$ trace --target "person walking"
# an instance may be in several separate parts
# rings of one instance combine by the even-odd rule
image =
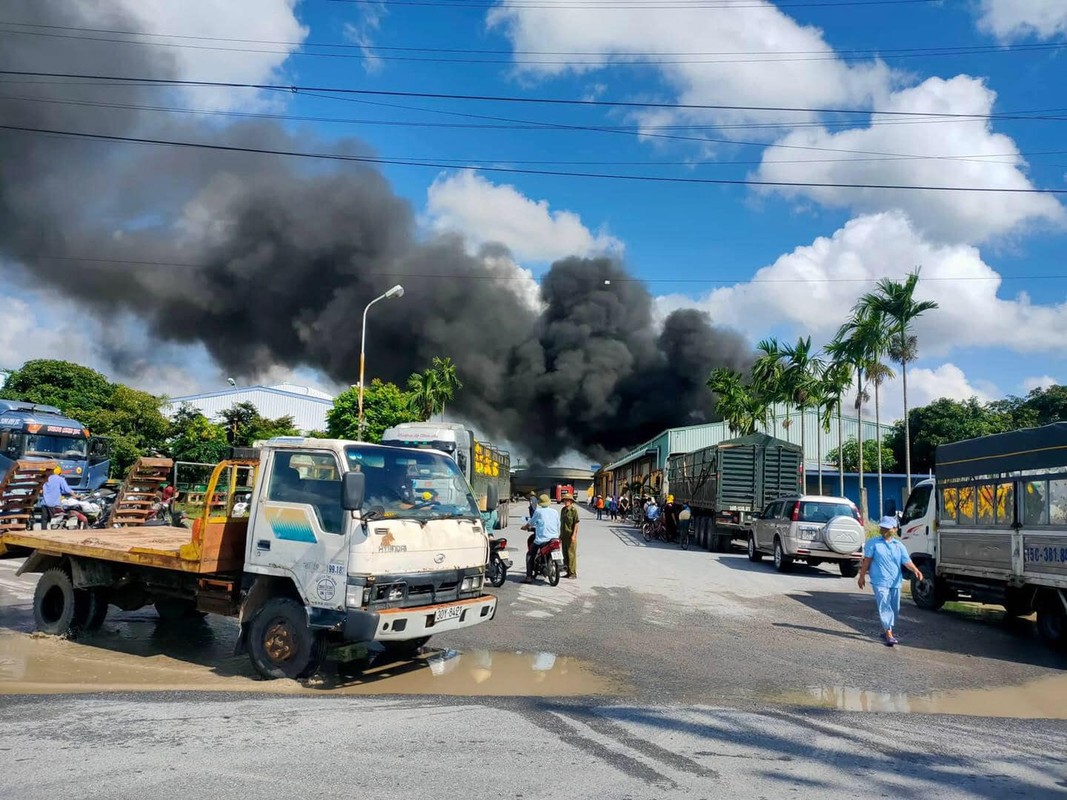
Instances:
[[[604,504],[604,500],[602,496],[597,495],[595,503],[596,507],[597,520],[600,521],[603,519]]]
[[[613,520],[616,519],[616,502],[615,497],[610,494],[606,501],[606,508],[608,515],[609,519]]]
[[[920,582],[924,579],[921,571],[915,566],[902,542],[893,536],[898,526],[896,518],[891,516],[882,517],[879,526],[881,535],[867,541],[864,550],[864,556],[858,576],[858,585],[861,590],[865,588],[868,573],[875,597],[886,646],[892,647],[899,642],[894,634],[894,627],[900,608],[900,591],[903,580],[903,568],[910,570]]]
[[[578,508],[574,503],[573,497],[568,493],[562,495],[563,507],[560,516],[561,520],[560,525],[562,550],[567,571],[564,577],[571,578],[577,578],[577,564],[578,530],[580,521]]]

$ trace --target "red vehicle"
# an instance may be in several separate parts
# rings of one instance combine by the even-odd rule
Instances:
[[[573,485],[556,484],[553,488],[553,494],[552,492],[553,500],[557,503],[561,503],[564,494],[569,494],[573,499],[575,496]]]

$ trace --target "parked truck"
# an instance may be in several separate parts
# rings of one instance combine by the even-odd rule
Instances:
[[[235,455],[214,468],[207,495],[229,498],[222,508],[208,504],[191,527],[130,527],[93,530],[8,531],[0,543],[32,550],[18,573],[41,573],[32,602],[37,629],[52,635],[88,635],[101,626],[110,604],[129,611],[153,604],[162,618],[208,613],[235,617],[240,625],[239,652],[247,652],[256,671],[264,677],[303,677],[314,673],[330,649],[375,641],[400,655],[413,653],[435,634],[480,624],[494,618],[496,598],[482,591],[489,539],[475,500],[455,461],[439,453],[337,440],[282,437]],[[251,493],[251,501],[236,511],[234,505]]]
[[[510,453],[476,439],[473,431],[461,424],[440,422],[403,423],[388,429],[383,434],[382,443],[393,446],[435,449],[447,453],[453,458],[472,487],[480,506],[488,516],[496,515],[490,523],[491,529],[502,529],[508,525],[511,490]],[[489,487],[495,487],[497,502],[487,503]]]
[[[677,502],[688,504],[692,513],[691,529],[698,544],[716,552],[728,552],[733,539],[747,540],[755,515],[776,498],[802,491],[803,454],[800,447],[764,434],[756,433],[688,453],[669,456],[667,468],[667,489]]]
[[[19,401],[0,399],[0,480],[4,477],[18,460],[41,460],[54,461],[71,489],[76,492],[93,491],[101,487],[108,478],[110,463],[108,440],[93,436],[83,424],[66,416],[56,407]]]
[[[1024,616],[1037,612],[1037,628],[1044,641],[1067,651],[1067,423],[1060,423],[941,445],[935,449],[935,477],[922,481],[912,490],[901,519],[901,538],[925,579],[912,581],[911,596],[919,607],[936,611],[948,600],[961,598],[1002,605],[1010,616]]]
[[[568,496],[574,499],[575,495],[574,486],[571,484],[555,484],[552,488],[552,499],[557,503],[562,503],[563,497]]]

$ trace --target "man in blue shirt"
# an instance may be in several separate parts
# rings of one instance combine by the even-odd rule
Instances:
[[[527,566],[527,571],[525,583],[533,582],[535,552],[538,548],[554,539],[560,538],[561,522],[559,511],[551,505],[551,498],[546,494],[541,494],[538,500],[538,507],[523,529],[535,531],[528,539]]]
[[[71,496],[73,492],[63,477],[61,468],[57,466],[53,469],[53,474],[49,476],[43,487],[41,500],[42,508],[42,524],[46,530],[55,513],[61,511],[61,501],[63,496]]]
[[[920,582],[924,576],[912,562],[906,548],[899,539],[893,538],[897,523],[895,517],[887,516],[880,521],[880,536],[869,540],[865,545],[863,561],[858,576],[858,587],[864,589],[868,573],[876,600],[886,645],[891,647],[899,642],[894,636],[893,629],[900,606],[900,590],[903,579],[903,567],[912,572]]]

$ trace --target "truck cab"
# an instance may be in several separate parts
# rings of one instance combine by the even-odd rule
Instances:
[[[93,436],[81,423],[65,416],[57,407],[0,399],[0,479],[20,460],[54,461],[69,486],[74,492],[91,491],[100,488],[108,478],[110,460],[108,440]]]
[[[929,478],[917,483],[908,498],[901,516],[899,531],[901,540],[906,547],[914,562],[922,568],[922,563],[931,564],[936,562],[936,508],[935,479]]]

